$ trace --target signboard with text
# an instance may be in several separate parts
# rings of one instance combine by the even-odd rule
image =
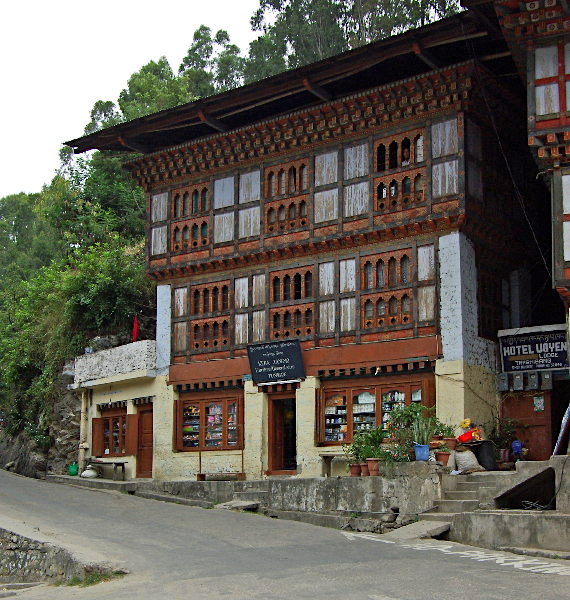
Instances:
[[[500,337],[500,346],[503,372],[517,372],[543,370],[568,369],[568,344],[565,331],[549,331]]]
[[[303,379],[305,374],[300,345],[298,340],[286,340],[249,346],[247,347],[250,366],[254,383],[259,384],[264,384]]]

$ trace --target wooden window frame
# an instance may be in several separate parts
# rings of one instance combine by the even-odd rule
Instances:
[[[127,408],[122,408],[102,409],[100,417],[92,419],[92,455],[99,457],[122,457],[136,453],[138,429],[136,414],[127,414]],[[113,420],[119,417],[119,430],[123,433],[119,437],[119,451],[114,453],[111,442],[108,448],[109,452],[105,452],[106,446],[105,441],[105,425],[108,421],[109,440],[111,441]]]
[[[218,395],[210,397],[189,395],[184,395],[175,402],[175,422],[174,441],[176,450],[182,452],[223,451],[242,450],[244,446],[243,439],[243,424],[244,402],[243,396],[234,394]],[[222,409],[221,416],[221,444],[216,446],[208,446],[206,436],[208,423],[205,417],[214,415],[207,415],[207,410],[215,405],[221,405]],[[194,407],[198,409],[198,442],[196,446],[185,446],[183,427],[185,423],[183,413],[186,407]],[[229,415],[228,406],[236,403],[236,418],[235,422],[236,434],[236,444],[230,444],[228,437],[230,424],[228,420]]]
[[[393,391],[400,391],[405,393],[404,403],[410,405],[412,392],[421,389],[421,404],[430,407],[435,405],[435,381],[433,373],[419,373],[405,377],[399,376],[391,376],[368,378],[346,382],[324,381],[317,398],[316,433],[316,446],[339,446],[352,442],[354,431],[353,397],[359,393],[369,391],[375,395],[375,426],[379,427],[383,422],[384,413],[389,411],[383,411],[383,395]],[[339,423],[346,426],[346,439],[334,441],[326,439],[326,429],[330,428],[325,421],[332,416],[325,414],[326,400],[334,394],[343,394],[346,399],[346,423]]]

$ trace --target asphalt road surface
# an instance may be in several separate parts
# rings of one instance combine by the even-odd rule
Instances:
[[[87,588],[44,586],[17,593],[17,598],[24,600],[80,599],[147,600],[269,600],[352,600],[506,600],[559,600],[570,597],[570,561],[535,559],[502,552],[483,550],[442,541],[389,542],[386,536],[351,533],[255,515],[214,509],[208,510],[144,499],[115,492],[88,489],[29,479],[0,471],[0,526],[65,547],[88,561],[104,561],[130,571],[128,576]]]

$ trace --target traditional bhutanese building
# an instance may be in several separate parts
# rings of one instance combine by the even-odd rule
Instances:
[[[476,8],[450,18],[247,86],[119,125],[69,142],[79,153],[93,148],[141,153],[125,166],[147,193],[147,271],[159,288],[159,314],[167,315],[171,395],[154,404],[154,477],[180,478],[211,473],[233,473],[250,478],[274,475],[318,476],[330,471],[331,461],[358,430],[387,424],[394,406],[416,402],[435,407],[441,420],[456,425],[465,417],[487,422],[497,410],[497,330],[533,325],[535,308],[537,251],[528,219],[539,224],[545,196],[528,150],[524,88],[492,8]],[[275,381],[252,374],[248,353],[275,341],[300,349],[302,375]],[[553,76],[564,99],[566,71],[539,75],[548,84]],[[541,129],[533,134],[547,149],[551,133]],[[556,130],[557,152],[564,152],[563,129]],[[92,408],[94,418],[102,418],[106,406]],[[562,190],[565,179],[559,171],[557,187]],[[551,323],[561,321],[554,309]]]

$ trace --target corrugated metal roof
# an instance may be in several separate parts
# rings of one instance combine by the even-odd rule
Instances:
[[[395,36],[238,88],[127,122],[66,142],[78,153],[93,149],[148,153],[203,137],[219,131],[226,131],[252,124],[277,115],[317,105],[322,102],[397,80],[422,74],[438,68],[475,58],[483,61],[499,74],[512,74],[515,70],[506,44],[495,20],[483,19],[476,11],[468,11],[414,30]]]

